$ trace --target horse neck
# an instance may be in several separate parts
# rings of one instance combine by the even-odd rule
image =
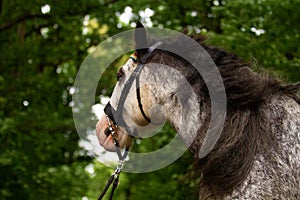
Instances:
[[[166,120],[170,123],[177,132],[183,139],[186,145],[190,145],[197,133],[198,128],[199,124],[199,117],[200,113],[197,95],[194,93],[192,88],[184,76],[182,75],[183,73],[172,68],[164,65],[159,65],[155,64],[145,68],[141,76],[146,82],[148,93],[146,94],[148,99],[152,99],[152,105],[154,104],[159,105],[160,109],[159,113],[161,113]],[[155,113],[149,114],[153,116],[158,114],[157,110],[154,109]]]
[[[200,191],[201,195],[215,195],[219,197],[228,193],[236,188],[251,176],[259,182],[267,177],[258,177],[255,173],[260,170],[256,167],[265,166],[269,167],[270,173],[276,173],[275,166],[270,163],[279,162],[297,163],[299,166],[299,159],[289,156],[293,151],[296,152],[296,148],[288,150],[297,146],[299,142],[295,139],[299,133],[299,129],[296,124],[299,123],[300,115],[300,107],[293,99],[281,92],[270,96],[268,100],[256,109],[246,109],[228,110],[225,125],[221,137],[210,155],[203,159],[198,161],[198,165],[203,174],[203,178],[201,182]],[[191,146],[196,148],[200,145],[196,142]],[[263,163],[258,159],[263,157]],[[290,168],[297,168],[296,164]],[[293,138],[287,142],[287,138]]]

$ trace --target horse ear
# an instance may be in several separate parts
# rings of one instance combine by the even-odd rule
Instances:
[[[136,28],[144,28],[143,24],[139,21],[138,21],[136,25]]]
[[[134,36],[135,48],[137,55],[139,56],[144,52],[147,47],[148,42],[147,41],[147,35],[146,30],[141,22],[137,22],[136,28],[134,32]]]

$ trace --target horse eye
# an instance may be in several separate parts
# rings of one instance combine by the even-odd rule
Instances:
[[[125,73],[124,72],[122,68],[121,67],[117,73],[117,81],[119,81]]]

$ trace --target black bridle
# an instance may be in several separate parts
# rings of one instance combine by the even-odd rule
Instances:
[[[161,42],[157,42],[151,46],[140,60],[138,65],[134,70],[129,78],[124,85],[124,87],[120,96],[119,102],[116,110],[113,109],[110,103],[110,102],[105,106],[104,111],[105,113],[108,117],[114,124],[115,125],[123,126],[127,129],[128,127],[122,115],[123,108],[130,89],[134,81],[136,81],[136,91],[138,103],[141,112],[143,116],[146,121],[151,122],[150,118],[146,116],[141,101],[140,93],[139,78],[140,74],[146,63],[148,59],[156,48],[163,43]]]
[[[108,181],[103,191],[97,200],[101,200],[104,196],[113,181],[113,187],[109,199],[112,200],[114,192],[118,185],[119,181],[119,176],[125,160],[129,152],[130,147],[126,147],[123,156],[120,149],[119,143],[115,137],[118,126],[121,126],[125,128],[127,132],[130,136],[137,136],[137,131],[135,128],[132,133],[130,128],[125,121],[123,117],[123,108],[130,89],[134,81],[136,82],[136,93],[139,107],[142,115],[146,121],[150,123],[151,119],[145,114],[141,100],[140,91],[140,86],[139,77],[141,72],[149,58],[153,52],[158,46],[162,44],[162,42],[157,42],[151,46],[142,57],[139,61],[138,66],[134,70],[124,85],[122,92],[120,96],[119,102],[116,110],[111,106],[110,102],[105,106],[104,111],[108,123],[108,127],[105,131],[107,138],[110,134],[112,136],[116,150],[119,160],[117,168]]]

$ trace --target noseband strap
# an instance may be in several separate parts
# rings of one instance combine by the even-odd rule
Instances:
[[[111,102],[108,102],[104,109],[104,112],[108,118],[112,121],[115,126],[116,124],[116,122],[114,118],[113,109],[110,103]]]

